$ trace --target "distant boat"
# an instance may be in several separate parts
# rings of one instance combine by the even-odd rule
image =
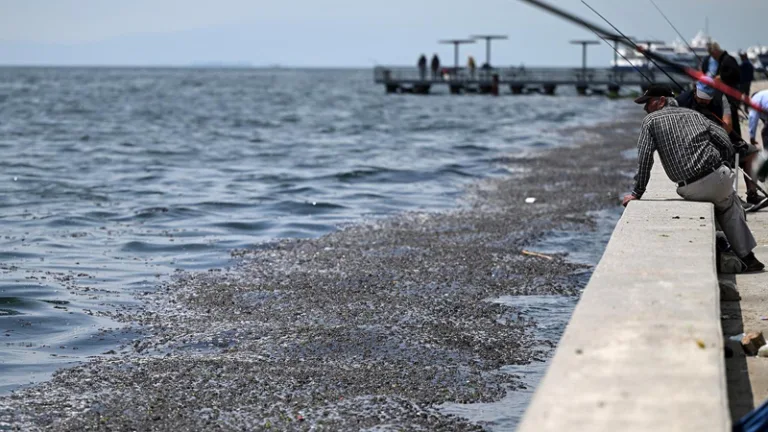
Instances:
[[[707,45],[710,39],[704,31],[699,31],[690,43],[690,49],[684,41],[678,39],[670,44],[658,41],[641,41],[637,42],[638,46],[649,51],[662,56],[678,64],[682,64],[694,68],[698,68],[699,64],[699,58],[703,59],[708,53]],[[620,70],[637,68],[644,69],[653,69],[655,66],[641,53],[633,49],[626,47],[621,47],[617,50],[626,58],[618,58],[615,62],[611,60],[611,66]]]
[[[746,51],[748,58],[753,64],[757,69],[768,70],[768,46],[763,46],[757,45],[755,46],[749,47]]]

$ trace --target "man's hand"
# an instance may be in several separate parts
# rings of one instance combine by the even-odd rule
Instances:
[[[750,143],[756,146],[758,145],[758,143],[756,139],[757,138],[751,138],[750,141]]]
[[[722,119],[723,121],[724,128],[729,134],[733,129],[733,123],[731,115],[724,115]]]
[[[625,208],[627,206],[630,201],[640,199],[633,194],[628,194],[624,196],[622,204]]]

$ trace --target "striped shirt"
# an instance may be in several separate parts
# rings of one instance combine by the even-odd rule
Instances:
[[[646,190],[654,160],[653,155],[654,151],[658,151],[660,160],[667,175],[673,182],[682,182],[700,175],[720,165],[725,158],[729,159],[733,153],[733,147],[725,130],[711,122],[698,112],[688,109],[678,107],[675,101],[670,100],[669,105],[646,116],[642,123],[640,136],[638,140],[638,170],[632,195],[640,198]]]

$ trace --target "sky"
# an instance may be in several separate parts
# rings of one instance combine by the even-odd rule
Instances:
[[[568,44],[571,39],[596,39],[594,34],[517,0],[131,0],[0,0],[0,65],[97,65],[142,66],[235,65],[302,67],[370,67],[376,65],[413,65],[421,53],[440,55],[443,64],[453,64],[453,46],[437,44],[440,39],[464,38],[479,33],[508,35],[510,39],[493,43],[493,65],[559,66],[580,65],[582,48]],[[655,0],[679,31],[689,40],[709,22],[709,34],[726,49],[733,51],[760,43],[768,45],[768,0]],[[586,0],[628,36],[671,41],[678,36],[648,0]],[[554,4],[602,26],[607,26],[579,0],[548,0]],[[608,65],[613,56],[612,50],[604,44],[589,48],[589,65]],[[460,64],[466,64],[466,55],[473,55],[481,64],[485,58],[485,42],[461,47]]]

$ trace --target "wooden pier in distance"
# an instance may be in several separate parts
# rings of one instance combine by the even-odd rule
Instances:
[[[536,68],[516,67],[477,69],[473,71],[466,68],[444,68],[435,75],[428,70],[424,75],[417,67],[393,67],[379,66],[374,69],[374,82],[385,86],[387,93],[402,93],[429,94],[434,86],[447,86],[451,94],[473,93],[490,94],[495,86],[509,88],[512,94],[539,92],[553,96],[558,86],[574,86],[580,95],[591,93],[617,93],[623,87],[637,87],[643,92],[650,83],[635,69],[613,68]],[[643,74],[653,82],[673,85],[673,81],[658,69],[643,69]],[[672,75],[679,82],[685,82],[685,77]]]
[[[622,87],[632,86],[644,91],[652,83],[673,85],[676,72],[644,67],[639,71],[631,67],[621,67],[591,68],[587,67],[587,46],[599,45],[599,41],[589,40],[575,40],[570,43],[582,46],[582,64],[580,68],[564,67],[557,68],[491,67],[491,41],[508,39],[506,35],[474,35],[467,39],[457,39],[441,40],[440,43],[454,45],[454,67],[443,67],[436,71],[418,68],[379,66],[374,68],[374,79],[375,83],[384,85],[387,93],[398,93],[429,94],[433,86],[447,86],[451,94],[473,93],[490,94],[499,94],[501,87],[508,87],[512,94],[539,93],[554,95],[558,86],[574,86],[580,95],[593,94],[617,94]],[[478,40],[486,40],[486,61],[481,67],[472,69],[459,66],[459,45],[474,43]],[[618,38],[614,42],[614,66],[617,62],[617,48]],[[685,82],[685,76],[677,75],[675,81]]]

